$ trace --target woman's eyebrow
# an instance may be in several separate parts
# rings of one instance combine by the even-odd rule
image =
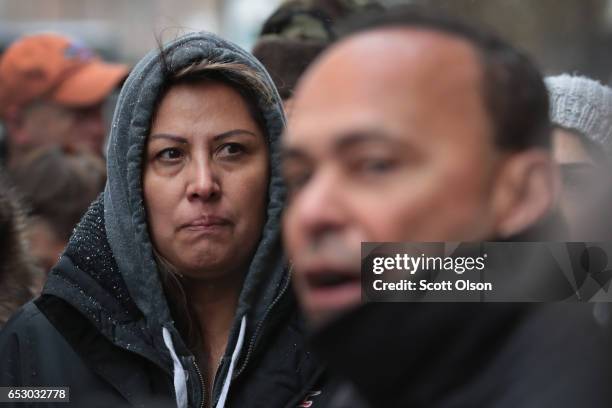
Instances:
[[[242,129],[234,129],[214,136],[213,139],[215,141],[219,141],[227,138],[233,136],[240,134],[245,134],[250,135],[254,137],[258,137],[256,134],[248,130]]]
[[[178,143],[185,144],[189,143],[188,142],[186,138],[175,135],[162,133],[158,133],[160,134],[154,134],[149,137],[150,140],[161,139],[166,139],[174,141]]]

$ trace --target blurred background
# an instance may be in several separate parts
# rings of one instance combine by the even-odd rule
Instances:
[[[0,50],[22,33],[53,30],[63,32],[81,39],[109,59],[134,63],[157,44],[157,40],[166,41],[188,31],[205,30],[215,32],[247,48],[251,47],[263,21],[283,0],[53,0],[0,0]],[[432,5],[476,23],[492,27],[516,45],[528,51],[546,73],[572,72],[584,74],[609,83],[612,77],[612,0],[380,0],[385,5],[407,3]]]

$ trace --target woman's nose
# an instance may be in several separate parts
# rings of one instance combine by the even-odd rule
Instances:
[[[220,186],[218,178],[213,167],[209,161],[202,161],[198,162],[192,162],[188,174],[187,188],[186,192],[188,200],[214,200],[220,196]]]

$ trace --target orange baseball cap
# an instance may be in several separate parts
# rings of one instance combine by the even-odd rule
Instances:
[[[126,65],[105,63],[91,50],[80,43],[58,34],[46,33],[21,37],[6,49],[0,60],[0,116],[5,116],[8,111],[22,108],[36,99],[50,100],[62,105],[78,107],[91,105],[102,102],[127,75],[129,70]]]

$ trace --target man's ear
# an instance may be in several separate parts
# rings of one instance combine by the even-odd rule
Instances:
[[[543,149],[527,149],[526,151],[512,154],[505,158],[497,178],[493,198],[493,208],[496,218],[495,224],[497,236],[504,238],[517,234],[536,223],[550,212],[556,204],[560,188],[559,170],[550,153]]]

